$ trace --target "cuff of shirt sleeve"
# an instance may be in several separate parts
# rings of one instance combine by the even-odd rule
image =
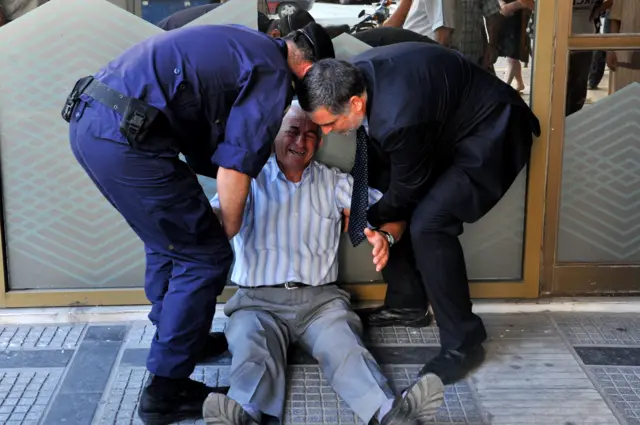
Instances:
[[[217,148],[212,157],[212,161],[220,167],[228,169],[232,169],[254,178],[259,174],[268,158],[268,154],[263,159],[260,154],[253,153],[245,149],[233,145],[222,143]]]
[[[445,21],[443,20],[438,20],[432,24],[431,29],[434,32],[443,27],[450,28],[451,28],[451,26],[445,25]]]

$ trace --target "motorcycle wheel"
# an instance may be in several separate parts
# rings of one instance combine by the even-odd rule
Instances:
[[[280,18],[284,18],[288,15],[291,15],[298,11],[299,7],[296,3],[288,2],[283,2],[278,5],[276,12]]]

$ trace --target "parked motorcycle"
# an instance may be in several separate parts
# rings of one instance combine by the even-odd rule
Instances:
[[[348,32],[351,34],[363,31],[381,26],[385,20],[389,18],[390,14],[389,8],[392,3],[392,0],[381,0],[378,6],[373,13],[366,15],[366,11],[362,10],[358,16],[360,18],[365,17],[362,20],[350,28]]]

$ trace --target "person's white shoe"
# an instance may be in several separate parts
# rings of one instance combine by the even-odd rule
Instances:
[[[244,410],[240,404],[223,394],[215,393],[211,393],[206,399],[203,405],[203,415],[206,425],[258,425],[252,417]]]
[[[382,420],[381,425],[422,425],[434,418],[438,410],[444,402],[444,386],[440,378],[433,374],[426,374],[420,378],[415,382],[404,392],[404,396],[399,396],[396,400],[391,410],[386,414]]]

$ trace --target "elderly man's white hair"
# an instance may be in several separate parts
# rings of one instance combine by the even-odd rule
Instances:
[[[293,99],[290,105],[286,108],[284,116],[287,116],[289,112],[293,109],[297,108],[301,108],[299,102],[297,98],[293,98]]]
[[[299,103],[297,98],[293,98],[293,99],[290,105],[285,111],[285,113],[283,117],[283,121],[290,114],[294,113],[298,113],[307,114],[302,108]],[[322,133],[320,128],[318,125],[316,131],[318,136],[318,140],[322,137]]]

